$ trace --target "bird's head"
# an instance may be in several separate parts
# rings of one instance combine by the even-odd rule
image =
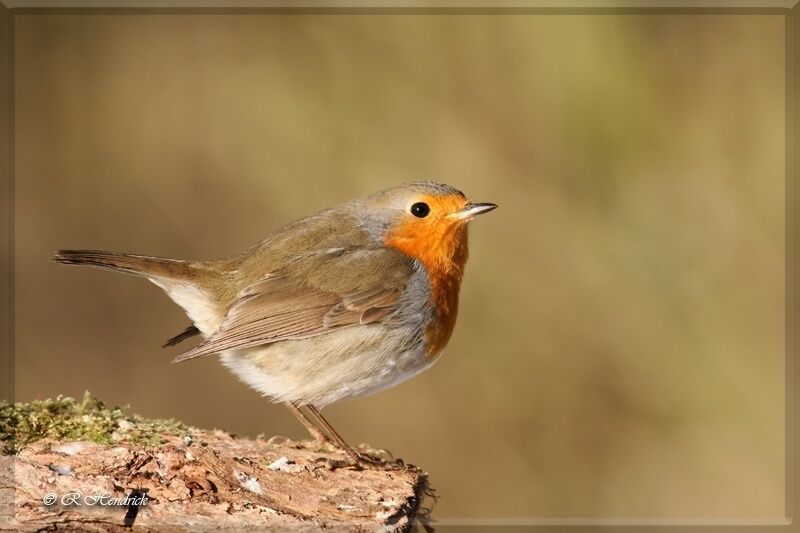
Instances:
[[[467,224],[478,215],[495,209],[497,205],[490,203],[471,203],[462,192],[448,185],[425,181],[406,184],[374,194],[364,199],[365,219],[373,233],[378,233],[384,244],[420,261],[427,269],[437,271],[462,268],[467,256]]]

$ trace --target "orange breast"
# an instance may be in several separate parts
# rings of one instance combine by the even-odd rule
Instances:
[[[419,261],[426,268],[429,278],[432,302],[435,312],[434,319],[426,330],[427,352],[429,357],[434,357],[445,347],[451,336],[456,323],[458,308],[460,286],[468,253],[468,242],[466,226],[461,224],[448,224],[442,221],[423,227],[418,223],[399,227],[387,235],[386,244]]]
[[[459,295],[462,273],[433,273],[429,271],[430,280],[432,292],[431,293],[436,312],[436,318],[427,329],[426,338],[428,342],[427,351],[429,356],[433,357],[443,350],[450,338],[455,327],[458,311]]]

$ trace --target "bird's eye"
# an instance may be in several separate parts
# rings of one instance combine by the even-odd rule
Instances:
[[[421,202],[417,202],[412,205],[410,211],[413,215],[419,218],[423,218],[427,216],[430,212],[430,208],[427,203]]]

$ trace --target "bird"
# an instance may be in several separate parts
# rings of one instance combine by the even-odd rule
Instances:
[[[336,401],[369,395],[405,381],[430,367],[440,357],[454,330],[458,311],[459,294],[468,254],[468,222],[498,207],[492,203],[473,203],[457,188],[432,181],[417,181],[389,188],[321,211],[292,222],[240,254],[226,259],[207,261],[181,260],[94,250],[56,250],[51,259],[57,263],[92,266],[144,277],[159,287],[187,314],[192,324],[164,344],[170,347],[199,334],[203,341],[175,358],[174,363],[214,355],[239,379],[274,402],[283,402],[317,441],[337,446],[354,465],[371,460],[346,443],[319,411]]]

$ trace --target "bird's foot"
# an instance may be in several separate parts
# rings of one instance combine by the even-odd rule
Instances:
[[[328,457],[323,457],[317,458],[314,462],[322,468],[329,470],[335,470],[341,468],[350,468],[356,470],[381,470],[383,471],[407,469],[405,463],[400,459],[396,459],[389,457],[388,459],[365,454],[356,451],[354,455],[348,454],[344,459],[339,459]]]
[[[359,453],[355,466],[359,469],[370,470],[381,470],[385,471],[392,470],[402,470],[407,468],[402,459],[395,459],[390,455],[381,457],[368,455],[364,453]]]
[[[268,445],[281,445],[291,441],[296,445],[302,447],[310,448],[320,452],[326,452],[335,451],[339,449],[331,440],[326,437],[316,438],[312,440],[300,441],[295,441],[287,436],[277,435],[267,438],[263,434],[259,434],[256,439],[265,440]]]

